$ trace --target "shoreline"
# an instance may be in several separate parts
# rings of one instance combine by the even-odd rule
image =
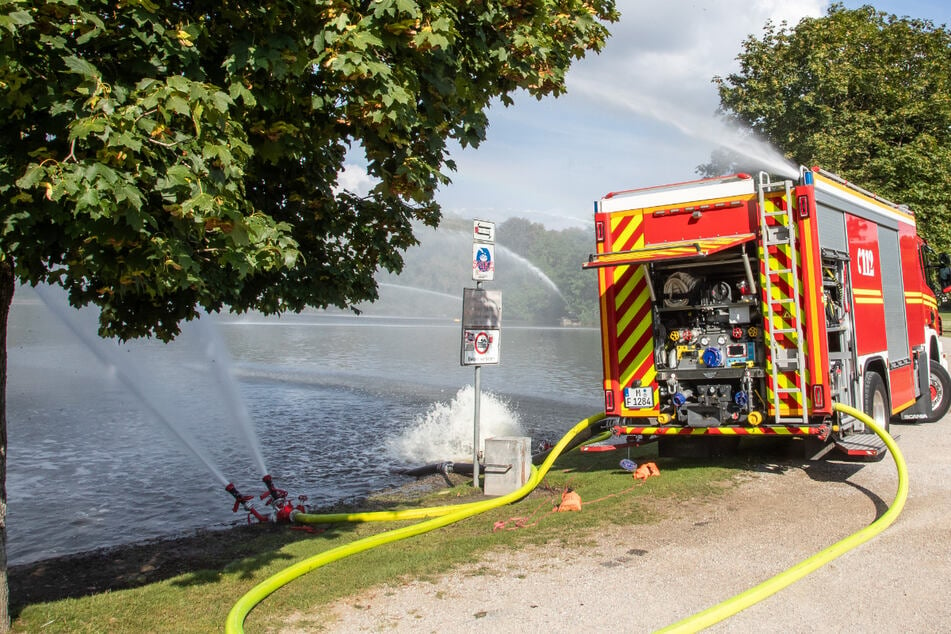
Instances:
[[[314,537],[314,531],[290,524],[256,523],[217,528],[205,528],[180,534],[52,557],[31,562],[13,565],[7,568],[11,615],[14,619],[25,606],[138,587],[189,573],[217,574],[235,560],[255,555],[266,549]],[[433,474],[394,488],[385,489],[357,499],[343,500],[328,506],[307,510],[314,513],[378,510],[418,500],[435,491],[452,487],[471,479],[457,474]]]

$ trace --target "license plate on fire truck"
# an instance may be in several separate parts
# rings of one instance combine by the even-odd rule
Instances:
[[[634,409],[653,408],[654,404],[653,397],[653,389],[650,387],[631,387],[623,389],[624,403],[628,409]]]

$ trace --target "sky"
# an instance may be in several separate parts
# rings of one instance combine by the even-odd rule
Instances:
[[[708,161],[714,148],[736,142],[714,116],[719,101],[712,79],[735,71],[743,40],[750,35],[761,36],[767,20],[795,25],[801,18],[823,16],[830,3],[825,0],[668,0],[664,1],[617,0],[621,20],[608,28],[612,34],[602,52],[575,63],[567,75],[567,94],[539,101],[524,93],[516,94],[514,107],[494,106],[490,111],[487,138],[478,148],[452,149],[457,171],[449,174],[453,183],[442,187],[436,198],[445,213],[499,222],[516,215],[558,229],[589,226],[593,218],[593,202],[612,191],[697,179],[696,166]],[[887,13],[931,20],[937,25],[951,25],[951,8],[946,0],[868,0],[843,2],[848,9],[868,4]],[[340,184],[358,189],[366,185],[365,171],[352,164]],[[774,150],[765,146],[746,149],[769,166],[780,159]]]

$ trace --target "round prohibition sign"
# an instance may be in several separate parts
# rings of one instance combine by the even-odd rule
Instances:
[[[476,352],[483,355],[487,353],[491,342],[490,336],[485,332],[480,332],[475,336],[474,347]]]

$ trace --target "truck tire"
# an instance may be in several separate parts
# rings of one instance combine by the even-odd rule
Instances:
[[[929,381],[930,385],[931,413],[926,420],[928,422],[938,422],[944,417],[951,405],[951,376],[945,368],[937,361],[931,359]]]
[[[888,395],[884,381],[878,372],[870,371],[865,373],[864,379],[863,402],[863,412],[867,414],[882,428],[887,432],[889,428],[890,410]],[[868,433],[873,433],[869,428]]]

